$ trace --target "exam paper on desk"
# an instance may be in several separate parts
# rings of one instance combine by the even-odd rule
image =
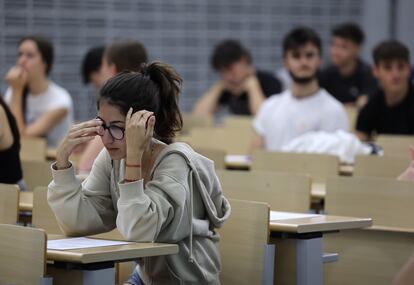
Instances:
[[[281,221],[290,219],[294,219],[309,218],[321,216],[322,215],[312,214],[294,213],[286,212],[270,211],[270,221]]]
[[[119,241],[107,240],[95,239],[83,237],[76,238],[71,238],[51,240],[47,240],[47,249],[52,250],[66,250],[77,249],[88,248],[99,247],[119,245],[124,245],[133,243],[134,242]]]

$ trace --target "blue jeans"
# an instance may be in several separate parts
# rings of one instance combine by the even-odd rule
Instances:
[[[138,272],[135,268],[128,281],[128,282],[133,285],[145,285],[141,278],[140,277]]]

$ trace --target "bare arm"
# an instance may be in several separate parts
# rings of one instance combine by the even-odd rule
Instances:
[[[372,137],[369,135],[363,132],[357,131],[355,133],[358,138],[363,142],[367,142],[372,140]]]
[[[363,108],[368,102],[369,98],[368,95],[362,95],[360,96],[359,96],[356,102],[356,106],[359,110]]]
[[[67,115],[68,111],[66,108],[59,108],[46,112],[34,122],[28,125],[25,124],[23,110],[23,102],[24,98],[23,94],[25,85],[27,81],[27,74],[20,66],[14,66],[7,72],[6,79],[11,86],[12,94],[10,104],[10,109],[16,120],[20,135],[32,137],[37,136],[42,136],[46,134],[55,126]]]
[[[250,113],[253,115],[256,115],[259,109],[263,103],[266,99],[264,95],[259,82],[256,76],[252,74],[246,81],[245,85],[249,100],[248,101]]]
[[[223,83],[219,81],[210,88],[197,102],[194,108],[193,112],[195,115],[206,116],[213,116],[216,111],[219,99],[220,96],[224,89],[224,85]]]
[[[10,109],[12,113],[16,120],[20,135],[24,136],[25,125],[24,121],[23,108],[22,109],[23,103],[23,89],[18,89],[12,88],[12,95],[10,105]]]
[[[254,130],[253,131],[253,137],[252,139],[250,152],[252,153],[255,149],[256,150],[264,149],[265,145],[263,136],[259,134]]]
[[[10,147],[13,143],[13,137],[7,117],[5,110],[0,105],[0,150],[4,150]]]
[[[12,113],[16,120],[17,126],[21,135],[25,134],[24,133],[25,127],[23,109],[22,107],[23,105],[24,96],[23,96],[25,85],[27,81],[27,74],[21,67],[17,66],[13,66],[7,73],[5,79],[9,84],[11,88],[11,93],[10,109]]]
[[[66,117],[68,113],[68,109],[64,108],[57,108],[59,109],[52,110],[45,113],[34,122],[28,125],[24,125],[24,129],[23,130],[22,135],[25,136],[33,137],[46,135],[50,130],[58,124]]]

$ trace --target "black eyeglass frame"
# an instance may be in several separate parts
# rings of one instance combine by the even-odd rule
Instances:
[[[125,128],[120,127],[115,125],[110,125],[108,126],[106,125],[104,120],[98,116],[94,119],[98,119],[102,121],[103,122],[102,126],[104,130],[108,130],[109,133],[114,140],[122,140],[125,136]],[[120,138],[115,137],[112,132],[111,129],[111,128],[115,128],[120,130],[122,133],[122,137]],[[104,135],[98,135],[102,137]]]

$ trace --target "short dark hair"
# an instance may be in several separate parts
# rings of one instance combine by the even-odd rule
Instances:
[[[41,36],[27,36],[23,38],[19,41],[19,46],[24,42],[28,40],[33,41],[36,45],[41,55],[43,61],[46,65],[46,75],[49,75],[52,69],[54,58],[54,51],[53,46],[51,42],[45,38]]]
[[[404,61],[408,63],[410,62],[410,56],[409,49],[402,43],[396,40],[388,40],[379,43],[373,50],[373,58],[376,66],[382,61],[400,60]]]
[[[321,40],[317,33],[311,28],[302,26],[303,27],[298,27],[290,31],[285,37],[283,41],[283,55],[285,56],[288,51],[295,50],[309,43],[315,45],[318,49],[320,54],[322,54],[322,49]]]
[[[332,30],[332,36],[350,40],[356,44],[359,45],[363,44],[365,37],[364,33],[360,27],[360,26],[354,23],[346,23],[335,26]]]
[[[145,49],[144,45],[137,41],[133,40],[121,40],[123,41],[118,41],[110,45],[106,50],[104,55],[107,60],[109,64],[113,64],[116,66],[118,73],[126,70],[133,71],[139,71],[141,65],[148,61],[146,49]]]
[[[87,85],[90,81],[90,77],[93,72],[98,72],[102,64],[102,58],[105,50],[105,46],[98,46],[90,49],[88,51],[84,57],[82,61],[81,70],[83,83]]]
[[[213,68],[217,71],[221,70],[221,69],[230,67],[233,64],[243,58],[245,58],[251,64],[251,56],[248,50],[237,40],[227,39],[217,44],[213,52],[211,59],[211,64]]]

